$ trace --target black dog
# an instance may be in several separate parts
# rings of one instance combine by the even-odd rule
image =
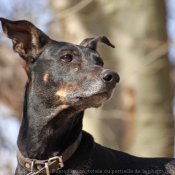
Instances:
[[[23,111],[23,118],[17,142],[18,146],[18,165],[16,170],[16,174],[37,174],[41,175],[48,174],[104,174],[171,174],[175,174],[175,162],[173,158],[140,158],[129,155],[125,153],[106,148],[94,142],[92,136],[82,130],[82,122],[84,110],[91,107],[98,107],[104,102],[110,98],[115,87],[119,80],[118,74],[113,71],[103,68],[103,62],[96,49],[98,41],[104,43],[112,47],[114,47],[105,36],[85,39],[80,45],[75,45],[70,43],[54,41],[28,21],[11,21],[6,19],[0,18],[4,33],[13,41],[13,49],[21,56],[23,66],[26,71],[28,76],[28,80],[25,93]]]

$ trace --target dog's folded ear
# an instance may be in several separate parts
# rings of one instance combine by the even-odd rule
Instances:
[[[36,27],[30,22],[25,20],[16,21],[12,21],[2,18],[0,18],[0,20],[2,23],[3,32],[4,32],[6,36],[12,40],[13,44],[13,50],[18,53],[21,57],[27,61],[34,61],[41,52],[49,42],[50,40],[50,38],[40,30]]]
[[[112,44],[110,42],[107,37],[103,36],[99,36],[95,38],[87,38],[83,40],[80,44],[81,45],[85,47],[87,47],[95,51],[97,50],[97,46],[98,42],[100,42],[106,44],[111,47],[114,48],[116,47]]]

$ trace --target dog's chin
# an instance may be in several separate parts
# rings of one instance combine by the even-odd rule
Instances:
[[[85,109],[90,108],[94,108],[92,107],[96,108],[100,107],[105,101],[109,100],[112,94],[112,93],[110,94],[106,92],[104,92],[100,93],[93,94],[90,96],[77,96],[73,98],[68,98],[68,101],[71,105],[72,106],[79,108]]]

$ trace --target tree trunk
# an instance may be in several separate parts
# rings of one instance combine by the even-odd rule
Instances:
[[[95,139],[99,142],[115,149],[126,150],[133,154],[140,156],[173,156],[173,119],[171,109],[172,94],[170,93],[169,66],[168,59],[166,54],[168,49],[166,44],[167,40],[166,31],[166,14],[164,0],[127,0],[110,0],[82,1],[78,0],[70,1],[67,0],[63,1],[52,0],[51,5],[56,13],[56,19],[57,23],[53,23],[51,33],[55,34],[55,28],[57,28],[59,39],[71,42],[80,43],[82,39],[102,34],[108,36],[111,41],[117,48],[113,50],[103,45],[100,52],[106,63],[105,67],[118,70],[121,78],[120,86],[118,86],[112,99],[96,112],[97,109],[87,112],[84,125],[86,129],[95,135]],[[128,132],[123,145],[122,143],[125,132],[126,125],[127,123]],[[123,105],[125,111],[116,110],[121,108]],[[56,39],[56,34],[51,37]],[[119,95],[122,94],[122,101]]]
[[[144,24],[144,28],[142,28],[142,34],[139,39],[147,41],[144,45],[140,45],[139,49],[143,56],[141,60],[140,58],[138,61],[140,65],[139,71],[137,71],[139,85],[138,86],[137,100],[136,107],[136,113],[133,138],[131,149],[131,153],[141,156],[166,156],[173,157],[173,141],[174,135],[173,130],[174,124],[172,112],[172,95],[170,81],[170,68],[167,53],[168,49],[167,44],[166,21],[166,13],[165,4],[164,0],[157,1],[157,0],[144,1],[142,10],[143,16],[142,21],[140,15],[138,16],[138,20]],[[140,30],[139,25],[138,28]]]

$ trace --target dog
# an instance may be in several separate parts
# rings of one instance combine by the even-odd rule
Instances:
[[[104,175],[109,174],[120,174],[118,175],[136,174],[140,175],[147,174],[171,174],[175,174],[175,159],[171,158],[141,158],[130,155],[126,153],[110,149],[102,146],[94,142],[93,137],[82,129],[82,123],[84,110],[88,108],[101,106],[103,102],[109,100],[120,78],[116,72],[103,67],[103,61],[97,50],[97,44],[100,42],[114,48],[114,45],[110,43],[107,37],[103,36],[85,39],[78,45],[66,42],[52,40],[44,33],[30,22],[25,20],[15,21],[11,21],[0,17],[4,34],[12,40],[14,52],[18,53],[22,59],[22,64],[27,74],[28,78],[25,89],[23,108],[23,117],[17,142],[17,155],[18,163],[15,174],[18,175],[39,175],[62,174],[71,175],[100,174]]]

